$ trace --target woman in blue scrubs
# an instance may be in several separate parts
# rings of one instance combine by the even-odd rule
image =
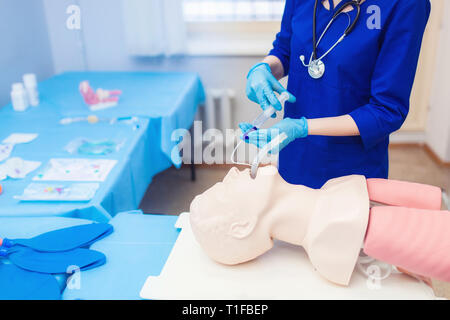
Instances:
[[[263,61],[252,68],[248,75],[247,96],[265,109],[271,104],[281,111],[281,105],[276,99],[275,92],[281,93],[286,91],[277,80],[289,75],[288,90],[292,97],[285,106],[285,118],[272,128],[259,130],[251,133],[246,141],[261,147],[283,131],[289,137],[281,146],[279,172],[287,182],[319,188],[329,179],[352,174],[362,174],[369,178],[388,178],[388,155],[389,135],[401,127],[409,111],[409,102],[416,71],[423,35],[430,13],[430,0],[372,0],[360,1],[361,13],[354,28],[349,35],[322,59],[326,67],[322,76],[316,79],[312,77],[299,57],[304,56],[306,65],[313,50],[313,21],[315,0],[287,0],[280,31],[269,54]],[[333,23],[317,46],[317,58],[321,56],[333,46],[357,15],[356,7],[348,7]],[[347,0],[319,0],[316,12],[316,41],[320,37],[333,15]],[[240,127],[245,130],[251,125],[243,123]],[[379,27],[372,23],[379,18]]]

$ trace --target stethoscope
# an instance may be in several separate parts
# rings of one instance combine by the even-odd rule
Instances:
[[[343,41],[345,37],[351,33],[355,27],[360,15],[361,9],[361,4],[362,0],[354,0],[344,3],[334,14],[332,18],[323,32],[318,41],[316,41],[316,24],[317,8],[319,0],[315,0],[313,19],[313,50],[308,64],[305,63],[305,56],[301,54],[300,59],[304,66],[308,68],[309,75],[314,79],[319,79],[324,76],[325,70],[325,65],[323,60],[339,43]],[[317,48],[324,36],[327,32],[333,23],[338,17],[341,13],[345,13],[349,19],[349,23],[346,29],[343,34],[332,47],[321,56],[322,57],[317,58]],[[350,16],[347,12],[342,12],[350,6],[356,8],[357,12],[354,20],[352,23]]]

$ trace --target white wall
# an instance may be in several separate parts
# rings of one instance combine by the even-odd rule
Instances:
[[[426,142],[435,153],[445,162],[450,162],[450,58],[450,6],[447,2],[444,8],[442,23],[442,27],[438,49],[435,78],[434,79],[432,96],[428,118],[426,137]]]
[[[236,105],[240,106],[234,117],[237,122],[251,119],[257,116],[259,111],[257,106],[246,99],[245,94],[246,75],[251,66],[263,57],[195,57],[159,58],[136,58],[128,56],[125,43],[121,0],[44,0],[50,39],[52,46],[56,73],[73,70],[112,71],[191,71],[198,72],[206,88],[226,88],[233,89],[236,93]],[[77,2],[81,6],[82,27],[81,31],[68,30],[65,26],[67,17],[66,10],[68,6]],[[85,60],[83,58],[83,52],[79,39],[84,39]]]

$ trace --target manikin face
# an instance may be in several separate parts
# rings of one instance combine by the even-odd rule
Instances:
[[[275,167],[264,167],[259,169],[256,179],[251,179],[249,170],[240,171],[236,168],[231,169],[225,179],[194,199],[190,207],[192,229],[197,240],[202,247],[211,258],[218,262],[229,265],[234,265],[254,259],[272,248],[273,244],[270,232],[270,219],[264,219],[270,208],[275,193],[274,189],[281,178]]]

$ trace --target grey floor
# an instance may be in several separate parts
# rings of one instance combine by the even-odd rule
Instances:
[[[190,177],[190,169],[188,166],[178,170],[172,168],[157,175],[150,186],[141,204],[140,208],[146,213],[154,213],[161,214],[176,215],[189,210],[189,206],[194,197],[203,192],[213,185],[221,180],[228,173],[229,168],[219,167],[197,167],[197,178],[196,182],[191,182]],[[400,180],[423,183],[438,186],[446,190],[448,195],[450,188],[450,167],[444,167],[437,164],[422,148],[415,146],[406,146],[404,147],[392,147],[390,153],[390,178]]]

